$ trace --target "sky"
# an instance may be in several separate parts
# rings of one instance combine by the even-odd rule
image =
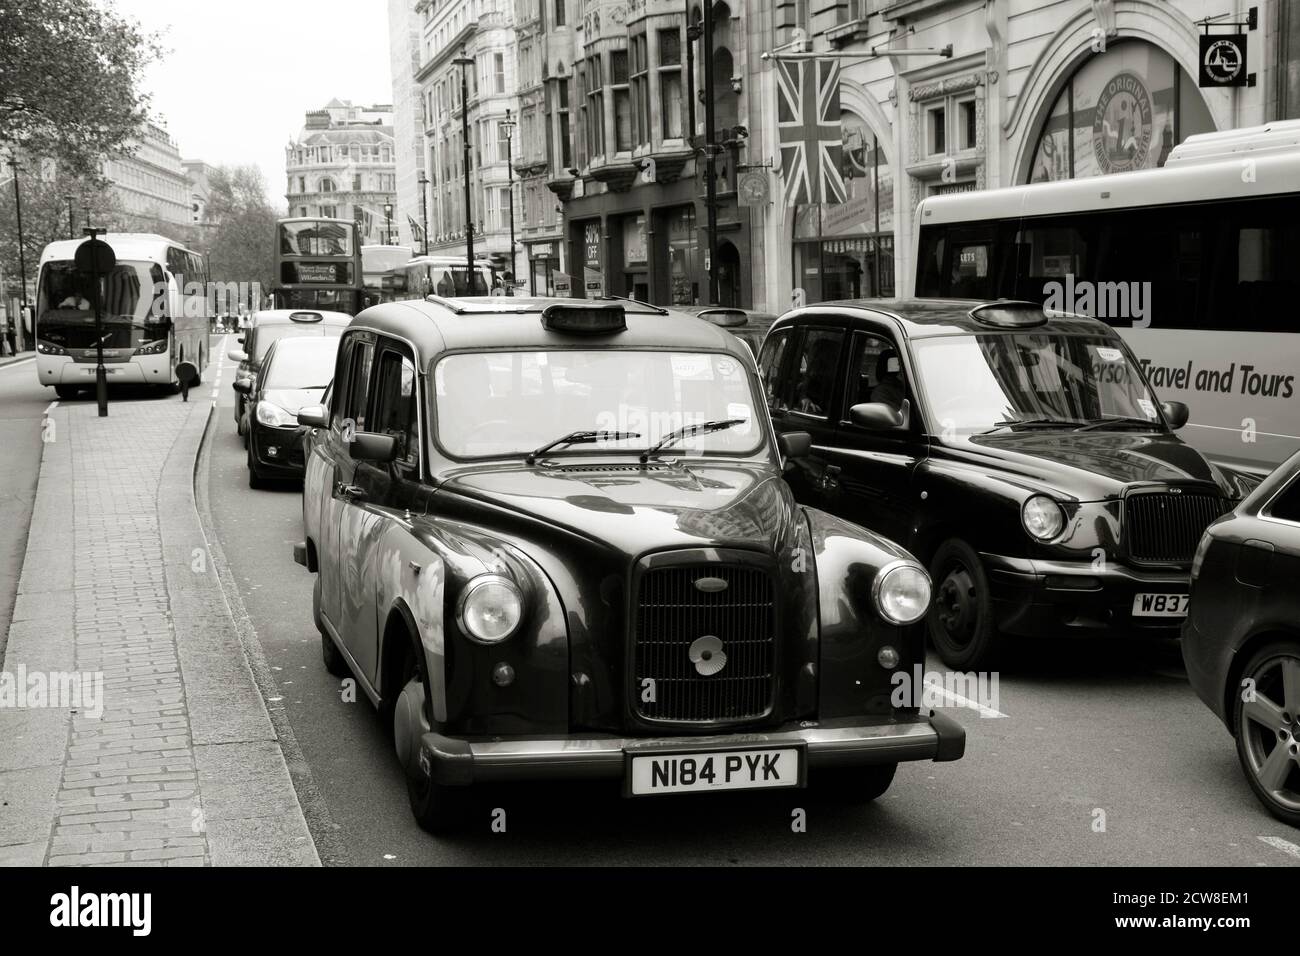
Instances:
[[[386,0],[220,0],[216,3],[159,3],[155,0],[108,0],[108,5],[124,16],[138,20],[147,31],[159,32],[166,56],[147,71],[143,88],[152,95],[151,110],[161,116],[185,159],[201,159],[212,165],[257,164],[267,181],[269,197],[277,209],[284,206],[284,146],[301,130],[306,110],[321,108],[334,97],[361,105],[392,102]]]

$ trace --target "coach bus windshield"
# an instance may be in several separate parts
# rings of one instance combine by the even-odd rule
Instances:
[[[39,340],[66,348],[94,348],[101,334],[106,348],[134,348],[167,336],[169,327],[165,278],[159,265],[140,261],[119,261],[115,269],[102,279],[102,333],[96,334],[94,279],[77,270],[71,260],[55,260],[43,264],[39,281],[36,336]]]
[[[1112,337],[1026,332],[943,336],[913,342],[920,387],[936,430],[964,434],[1032,428],[1112,428],[1164,430],[1157,406],[1138,367]]]

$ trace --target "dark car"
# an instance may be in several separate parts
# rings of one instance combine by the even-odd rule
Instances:
[[[767,399],[777,431],[810,432],[814,454],[798,461],[790,477],[797,499],[863,525],[899,542],[928,565],[937,593],[928,620],[931,640],[946,665],[966,671],[988,664],[1002,634],[1055,638],[1067,634],[1135,633],[1176,638],[1187,607],[1191,557],[1206,526],[1238,503],[1250,481],[1216,466],[1172,433],[1188,419],[1186,405],[1158,402],[1127,346],[1109,326],[1090,318],[1046,315],[1039,304],[950,300],[859,300],[800,309],[779,319],[768,335],[759,360]]]
[[[334,337],[280,339],[267,352],[257,380],[237,380],[235,390],[246,398],[250,409],[246,434],[248,478],[250,488],[260,488],[267,479],[299,479],[304,475],[305,428],[298,423],[297,414],[301,407],[320,403],[333,375],[339,340]]]
[[[303,337],[337,337],[352,319],[347,313],[318,310],[268,309],[255,312],[248,328],[237,340],[242,349],[228,351],[228,358],[239,363],[236,371],[234,413],[238,434],[245,436],[249,424],[248,405],[244,396],[256,388],[259,371],[269,349],[277,341],[284,338]],[[248,382],[248,387],[242,391],[237,385],[241,382]]]
[[[1183,628],[1182,652],[1192,687],[1235,737],[1238,756],[1250,786],[1263,805],[1280,820],[1300,828],[1300,586],[1300,457],[1298,453],[1263,481],[1234,511],[1211,526],[1201,540],[1192,567],[1191,609]]]
[[[316,573],[314,612],[326,667],[336,676],[353,675],[389,722],[418,822],[432,830],[453,824],[468,784],[529,778],[601,778],[621,783],[629,796],[820,785],[866,801],[887,789],[899,760],[953,760],[963,755],[964,731],[948,717],[918,711],[919,687],[900,695],[897,680],[922,658],[929,578],[907,552],[885,538],[795,502],[782,476],[783,462],[806,451],[807,435],[775,436],[763,405],[753,358],[740,341],[709,324],[632,302],[464,298],[381,304],[360,314],[342,336],[330,407],[303,408],[298,420],[318,429],[303,488],[305,540],[294,555]]]
[[[727,330],[746,344],[756,357],[759,353],[764,337],[777,318],[776,314],[723,306],[671,306],[673,311],[691,314]]]

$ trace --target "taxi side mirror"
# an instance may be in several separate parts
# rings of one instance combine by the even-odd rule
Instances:
[[[227,358],[234,362],[241,363],[247,361],[247,354],[241,350],[230,350],[227,354]]]
[[[318,404],[301,407],[297,414],[297,420],[300,425],[313,428],[323,428],[328,426],[327,411],[324,405]]]
[[[849,418],[851,423],[860,427],[877,431],[907,429],[911,412],[909,404],[905,399],[901,407],[897,409],[886,403],[880,402],[860,403],[849,408]]]
[[[237,392],[243,395],[247,395],[251,394],[253,388],[251,379],[247,378],[239,378],[233,384],[233,389]]]
[[[397,458],[397,440],[395,436],[368,432],[356,432],[349,444],[349,454],[354,460],[378,463],[389,463]]]
[[[1171,428],[1175,430],[1182,428],[1188,422],[1190,413],[1189,408],[1184,402],[1170,401],[1161,403],[1161,409]]]
[[[812,447],[812,436],[807,432],[798,431],[782,433],[777,436],[778,451],[787,459],[795,459],[807,457],[811,453]]]

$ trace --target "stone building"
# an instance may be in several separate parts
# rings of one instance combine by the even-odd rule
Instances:
[[[290,216],[321,216],[354,220],[359,224],[362,244],[396,244],[401,213],[396,207],[396,170],[392,105],[361,107],[334,98],[322,109],[308,112],[300,135],[286,146],[286,197]]]
[[[772,162],[770,202],[755,228],[754,256],[766,265],[753,287],[755,306],[782,311],[799,294],[808,303],[858,295],[890,295],[911,286],[918,201],[930,195],[1159,166],[1175,145],[1196,132],[1251,126],[1300,113],[1300,19],[1284,0],[1261,0],[1256,27],[1245,32],[1253,86],[1198,88],[1202,19],[1246,20],[1248,5],[1207,0],[780,0],[771,6],[753,5],[747,38],[752,87],[773,90],[775,62],[761,56],[783,47],[841,55],[840,101],[847,203],[786,208],[781,203],[778,138],[769,92],[752,118],[746,152],[751,163]],[[937,54],[951,44],[951,56]]]
[[[501,271],[513,271],[508,225],[512,200],[507,137],[501,123],[519,113],[514,7],[512,0],[417,0],[414,10],[421,23],[420,62],[414,77],[420,95],[424,137],[424,161],[428,179],[429,253],[454,256],[465,253],[467,220],[473,223],[475,256],[489,258]],[[469,176],[471,208],[467,216],[465,206],[465,175]],[[469,128],[468,172],[466,168],[465,127]],[[462,102],[462,81],[468,94]]]
[[[103,172],[122,207],[123,229],[131,231],[154,231],[169,225],[188,226],[192,220],[189,179],[177,145],[163,126],[148,120],[130,144],[130,151],[111,158],[103,163]]]

